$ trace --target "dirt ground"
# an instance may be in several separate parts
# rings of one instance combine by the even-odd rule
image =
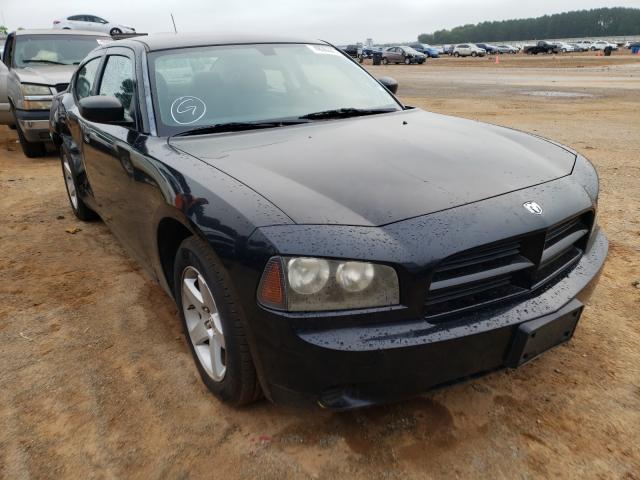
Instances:
[[[254,479],[314,478],[399,479],[452,477],[525,478],[543,477],[640,479],[640,286],[640,227],[640,57],[616,56],[611,58],[585,57],[502,57],[499,66],[486,59],[442,59],[425,65],[368,67],[376,76],[391,75],[400,81],[399,94],[408,105],[531,131],[572,146],[595,162],[601,177],[599,220],[610,238],[610,253],[602,278],[573,340],[516,371],[503,371],[398,404],[339,414],[319,410],[301,411],[282,409],[263,402],[242,410],[226,407],[209,394],[198,377],[180,327],[175,305],[127,256],[102,223],[77,223],[67,204],[59,162],[54,155],[33,161],[22,156],[14,131],[0,126],[0,478],[187,478]]]

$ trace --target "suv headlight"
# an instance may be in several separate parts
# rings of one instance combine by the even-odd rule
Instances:
[[[53,88],[45,85],[31,84],[26,83],[21,85],[21,90],[23,97],[23,108],[26,110],[48,110],[51,106],[53,95],[55,92]]]
[[[267,264],[262,276],[258,290],[258,301],[264,306],[280,310],[298,312],[359,309],[395,305],[399,304],[399,285],[396,270],[389,266],[366,262],[344,260],[331,260],[308,257],[272,257]]]

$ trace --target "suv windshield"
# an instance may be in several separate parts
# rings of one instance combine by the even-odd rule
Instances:
[[[15,52],[13,56],[13,66],[19,68],[41,65],[75,65],[80,63],[88,53],[110,38],[109,37],[84,35],[52,35],[16,35],[15,40]]]
[[[149,65],[152,81],[154,107],[160,135],[171,135],[202,127],[241,122],[263,122],[298,119],[314,114],[307,119],[317,120],[330,118],[329,111],[339,110],[336,115],[367,110],[367,114],[400,110],[400,105],[389,92],[361,68],[333,47],[315,44],[255,44],[199,47],[153,52],[149,55]]]

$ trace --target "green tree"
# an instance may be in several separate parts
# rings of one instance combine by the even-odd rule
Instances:
[[[640,9],[632,8],[614,7],[575,11],[533,18],[498,21],[487,21],[472,25],[457,26],[449,30],[439,30],[432,33],[423,33],[418,36],[418,41],[425,43],[448,44],[447,43],[508,41],[540,39],[634,35],[640,34]]]
[[[6,35],[8,34],[8,30],[6,26],[2,25],[0,25],[0,34],[2,35]]]

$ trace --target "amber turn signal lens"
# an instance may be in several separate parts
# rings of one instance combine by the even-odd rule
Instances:
[[[269,260],[262,276],[258,290],[258,299],[262,305],[269,307],[281,309],[285,309],[285,298],[282,263],[280,259],[274,257]]]

